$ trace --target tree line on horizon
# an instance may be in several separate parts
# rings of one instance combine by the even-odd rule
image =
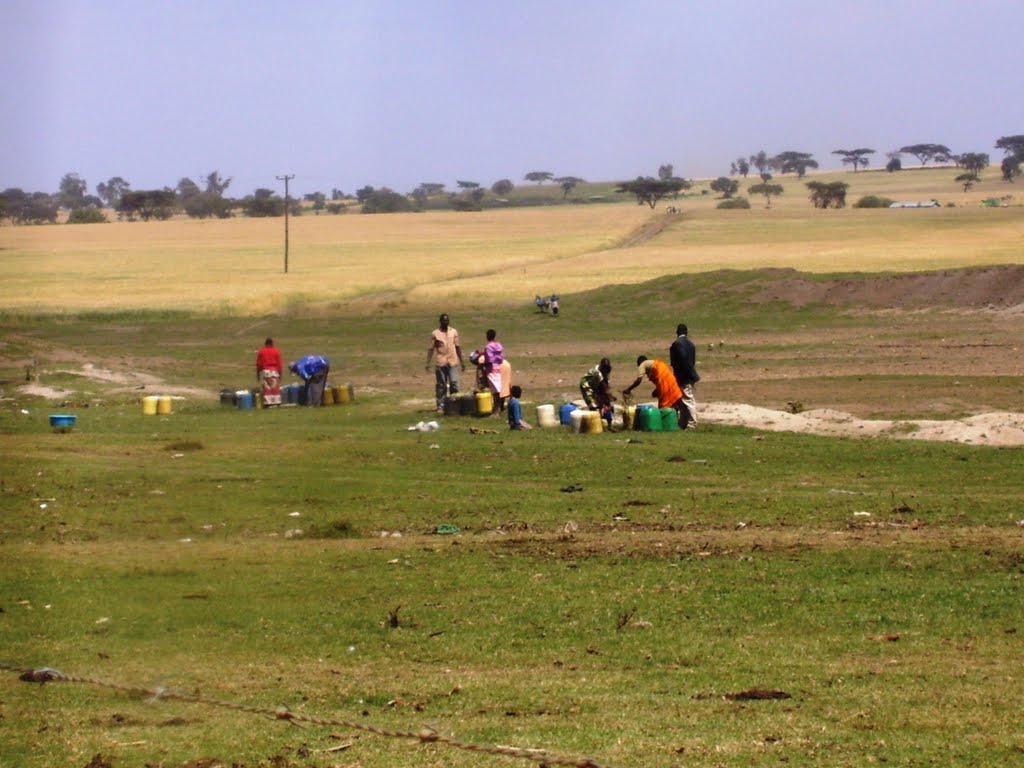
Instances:
[[[306,203],[316,213],[344,214],[353,200],[364,214],[423,210],[434,199],[459,212],[479,210],[489,190],[500,204],[516,187],[510,179],[497,180],[487,190],[476,181],[456,180],[456,190],[448,191],[443,183],[423,182],[406,195],[385,187],[364,186],[350,196],[333,187],[329,197],[320,191],[286,199],[267,187],[238,199],[224,195],[233,180],[213,171],[204,178],[202,186],[186,176],[173,188],[133,190],[129,182],[118,175],[96,185],[94,194],[89,194],[86,181],[76,172],[63,175],[56,193],[28,192],[16,187],[0,191],[0,223],[25,224],[56,223],[60,210],[69,210],[68,223],[106,223],[105,208],[114,210],[119,220],[167,220],[180,211],[191,218],[229,218],[240,213],[251,218],[302,214]],[[774,172],[802,177],[820,165],[811,153],[788,150],[771,156],[763,150],[731,162],[729,176],[720,176],[710,183],[711,190],[720,193],[725,201],[731,201],[741,185],[736,177],[747,179],[753,169],[761,181],[748,186],[749,194],[763,196],[769,208],[772,197],[782,194],[782,186],[773,182]],[[902,155],[914,155],[921,166],[950,162],[964,171],[954,179],[968,192],[980,179],[980,172],[990,165],[990,154],[979,152],[954,153],[943,144],[922,143],[907,145],[886,154],[885,170],[891,173],[903,170]],[[672,164],[662,164],[656,176],[638,176],[635,180],[618,183],[615,192],[635,195],[638,204],[654,207],[663,197],[676,196],[692,187],[692,181],[676,175]],[[1013,182],[1020,174],[1024,158],[1024,134],[999,137],[994,146],[1005,153],[1000,165],[1003,182]],[[844,206],[846,183],[808,182],[812,201],[817,207]],[[523,180],[539,185],[551,182],[561,187],[564,201],[584,179],[574,176],[556,176],[550,171],[529,171]],[[861,148],[832,150],[855,173],[868,166],[875,149]]]

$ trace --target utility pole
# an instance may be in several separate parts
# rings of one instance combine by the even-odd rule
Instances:
[[[294,179],[294,174],[280,176],[276,176],[276,179],[285,181],[285,209],[284,213],[285,225],[285,239],[284,262],[284,273],[288,274],[289,240],[289,210],[290,206],[289,191],[289,180]]]

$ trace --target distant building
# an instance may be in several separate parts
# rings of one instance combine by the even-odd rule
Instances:
[[[890,204],[889,208],[937,208],[941,206],[938,201],[934,199],[927,201],[904,201],[894,202]]]

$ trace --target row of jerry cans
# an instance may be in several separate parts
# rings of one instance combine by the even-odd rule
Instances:
[[[172,413],[172,400],[170,396],[151,396],[142,397],[142,411],[143,415],[164,415]]]
[[[460,395],[447,395],[442,402],[443,416],[488,416],[494,413],[494,400],[491,391],[482,391],[484,392],[471,393]]]
[[[328,405],[345,404],[355,401],[355,395],[354,386],[350,383],[337,386],[325,386],[323,394],[322,405]],[[304,388],[300,385],[291,385],[297,387],[302,390],[304,395]]]
[[[621,418],[621,424],[624,429],[642,431],[679,431],[677,411],[671,408],[658,408],[652,405],[641,405],[616,408],[616,415]],[[573,432],[592,433],[601,433],[604,429],[600,413],[596,411],[582,410],[572,403],[567,403],[559,406],[557,422],[554,413],[554,405],[541,405],[537,407],[538,424],[542,427],[552,427],[559,424],[571,427]]]
[[[678,414],[674,408],[659,408],[653,405],[641,405],[639,406],[627,406],[622,412],[624,428],[651,432],[666,431],[679,431]]]
[[[220,401],[221,405],[236,407],[242,410],[257,409],[263,407],[263,398],[261,389],[255,388],[251,390],[220,390]],[[332,386],[328,385],[324,387],[322,405],[346,404],[355,400],[354,386],[349,383],[341,386]],[[281,387],[281,405],[306,405],[306,387],[301,384],[289,384]]]

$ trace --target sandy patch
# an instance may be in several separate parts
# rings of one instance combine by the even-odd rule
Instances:
[[[98,367],[91,363],[85,363],[78,369],[66,368],[57,369],[54,373],[69,374],[104,383],[122,385],[105,391],[112,394],[122,394],[128,392],[138,392],[140,396],[144,394],[156,394],[207,399],[216,397],[217,393],[205,389],[187,386],[169,385],[156,376],[138,371],[120,372]],[[17,391],[21,394],[55,400],[64,400],[78,396],[77,392],[68,389],[46,386],[35,381],[17,387]]]
[[[1024,414],[1009,412],[989,412],[961,419],[939,420],[874,420],[862,419],[841,411],[826,409],[792,413],[737,403],[708,403],[700,408],[701,421],[708,423],[743,426],[768,431],[780,431],[831,436],[858,437],[881,437],[897,439],[928,440],[990,446],[1024,446]]]

